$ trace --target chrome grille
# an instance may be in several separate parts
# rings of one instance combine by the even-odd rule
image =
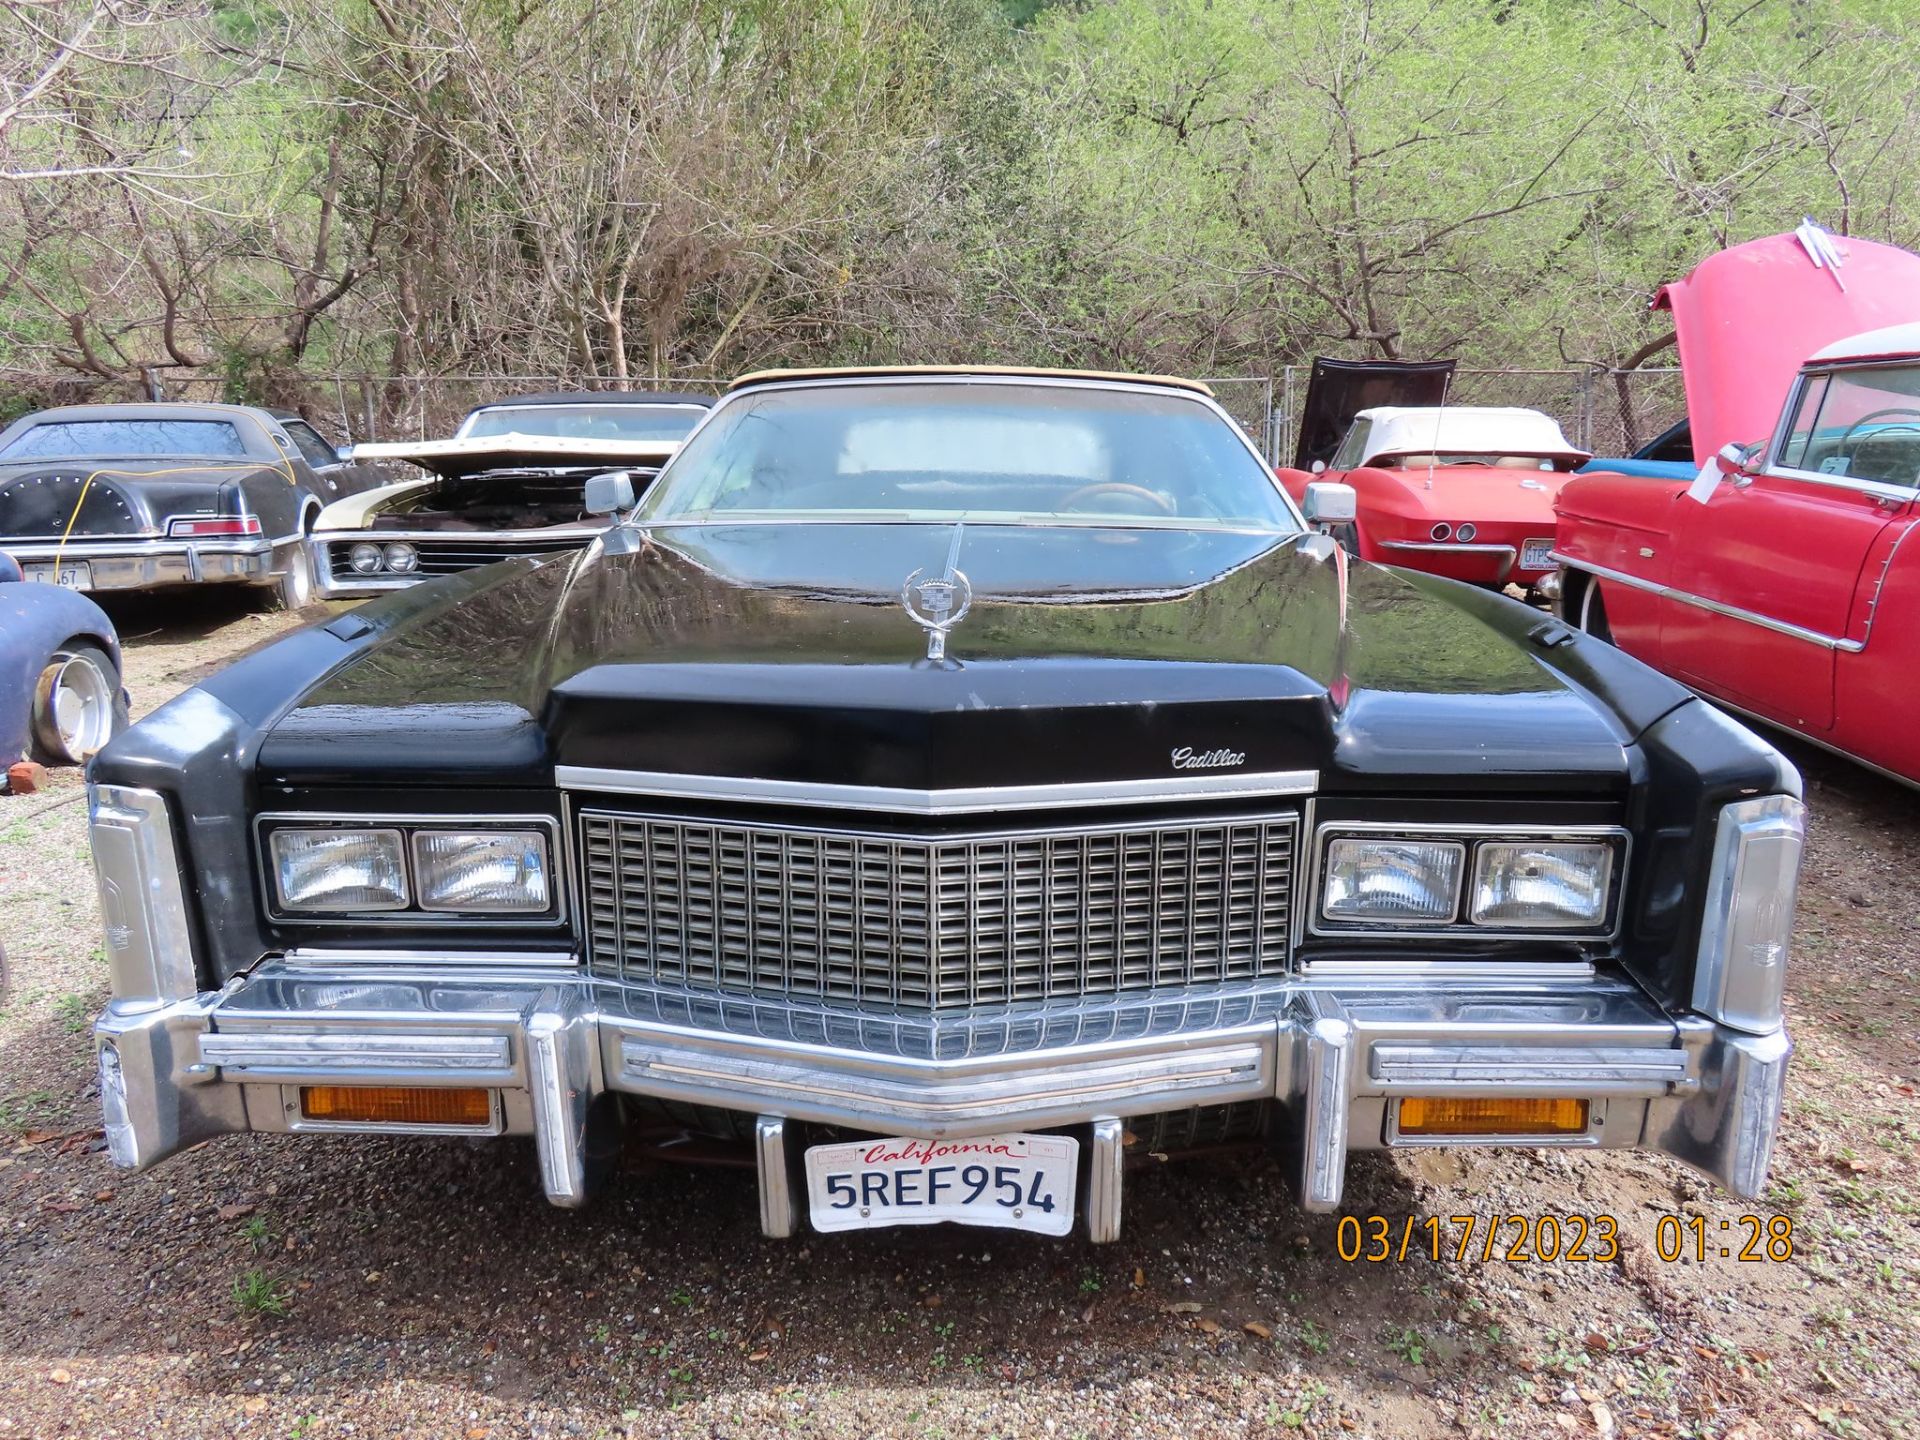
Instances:
[[[1298,818],[1271,816],[1168,825],[919,837],[714,822],[588,810],[578,820],[588,961],[598,973],[725,991],[764,992],[930,1009],[1104,994],[1162,986],[1251,979],[1285,970]]]

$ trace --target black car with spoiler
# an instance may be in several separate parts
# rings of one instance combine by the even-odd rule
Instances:
[[[274,587],[288,607],[298,608],[313,598],[314,578],[305,537],[324,505],[384,481],[375,465],[345,457],[295,412],[232,405],[164,402],[60,407],[30,414],[0,432],[0,546],[21,562],[27,578],[89,592],[231,582]]]
[[[1654,1149],[1750,1197],[1764,1182],[1789,1054],[1780,991],[1802,835],[1797,775],[1762,741],[1646,667],[1497,593],[1353,561],[1314,524],[1339,498],[1308,492],[1303,515],[1204,385],[1152,377],[944,368],[759,374],[737,381],[644,497],[583,549],[471,570],[394,593],[247,657],[133,726],[94,761],[92,815],[115,994],[95,1030],[109,1151],[138,1168],[213,1136],[242,1130],[532,1136],[549,1198],[583,1204],[628,1124],[673,1124],[746,1147],[768,1235],[946,1221],[1113,1239],[1120,1231],[1126,1153],[1235,1139],[1275,1146],[1303,1205],[1336,1207],[1350,1150],[1460,1145]]]

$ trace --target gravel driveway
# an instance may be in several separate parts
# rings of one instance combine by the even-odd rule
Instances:
[[[750,1172],[636,1160],[586,1213],[559,1212],[542,1201],[529,1143],[223,1138],[137,1178],[112,1171],[100,1143],[87,1026],[106,994],[79,776],[63,771],[46,794],[0,800],[0,930],[12,976],[0,1023],[0,1436],[722,1436],[1705,1435],[1909,1435],[1920,1432],[1920,989],[1911,973],[1920,923],[1920,801],[1840,761],[1797,752],[1808,771],[1813,824],[1789,1008],[1798,1045],[1771,1194],[1743,1207],[1663,1160],[1615,1153],[1482,1156],[1457,1150],[1354,1159],[1347,1213],[1405,1217],[1615,1216],[1621,1249],[1615,1262],[1511,1263],[1498,1258],[1345,1263],[1336,1219],[1298,1213],[1264,1156],[1200,1157],[1130,1175],[1124,1240],[1109,1248],[948,1229],[778,1242],[760,1237]],[[211,595],[184,607],[121,606],[136,714],[296,621]],[[1745,1213],[1791,1218],[1791,1260],[1661,1259],[1662,1216],[1732,1222]]]

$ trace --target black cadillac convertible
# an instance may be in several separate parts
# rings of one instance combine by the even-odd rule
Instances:
[[[1309,492],[1304,518],[1204,386],[1148,377],[958,370],[772,373],[739,380],[638,506],[624,474],[599,476],[589,498],[622,519],[583,551],[476,568],[391,595],[255,653],[133,726],[94,761],[92,819],[115,994],[95,1033],[111,1157],[140,1168],[216,1134],[245,1131],[532,1136],[549,1198],[580,1205],[631,1127],[669,1125],[750,1146],[768,1235],[946,1221],[1115,1238],[1127,1155],[1237,1139],[1275,1146],[1304,1206],[1337,1207],[1350,1150],[1463,1145],[1655,1149],[1750,1197],[1764,1183],[1788,1055],[1780,992],[1803,831],[1797,777],[1772,749],[1665,678],[1534,610],[1454,582],[1355,563],[1313,523],[1346,518],[1340,486]]]

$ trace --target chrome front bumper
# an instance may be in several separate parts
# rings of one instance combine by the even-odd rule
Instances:
[[[53,562],[57,555],[60,565],[88,563],[91,582],[84,588],[92,592],[183,584],[231,582],[264,583],[273,577],[273,542],[267,538],[187,541],[164,539],[112,541],[91,539],[61,545],[57,542],[9,543],[6,550],[24,567]]]
[[[116,1164],[140,1168],[221,1132],[327,1129],[301,1119],[300,1085],[486,1086],[497,1094],[490,1132],[533,1135],[548,1198],[572,1206],[587,1198],[589,1109],[601,1095],[619,1093],[719,1107],[755,1116],[763,1226],[773,1235],[798,1228],[786,1125],[814,1121],[877,1134],[938,1138],[1074,1125],[1091,1126],[1090,1230],[1096,1239],[1115,1238],[1119,1223],[1121,1121],[1132,1116],[1266,1098],[1285,1108],[1289,1172],[1302,1205],[1320,1211],[1340,1205],[1347,1152],[1417,1143],[1394,1133],[1395,1101],[1406,1095],[1577,1097],[1591,1101],[1590,1132],[1550,1143],[1591,1148],[1645,1148],[1675,1156],[1745,1199],[1759,1194],[1773,1145],[1790,1043],[1784,1031],[1750,1036],[1695,1017],[1670,1018],[1627,981],[1599,977],[1436,979],[1434,972],[1295,979],[933,1017],[817,1008],[608,982],[566,966],[299,956],[269,960],[223,989],[165,1003],[114,1001],[96,1027],[110,1152]]]

